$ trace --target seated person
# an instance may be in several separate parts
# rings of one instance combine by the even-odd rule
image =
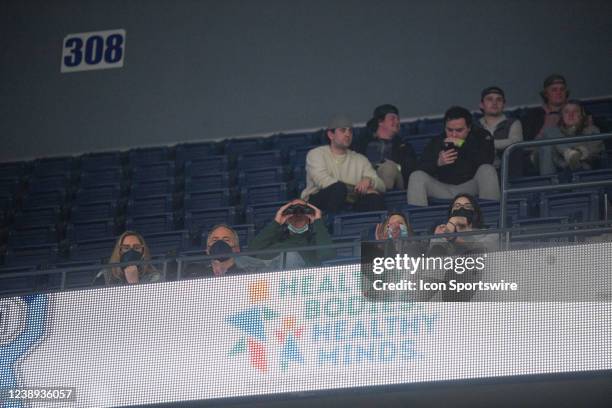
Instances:
[[[409,222],[407,217],[402,212],[390,212],[384,222],[376,224],[375,237],[377,241],[381,241],[386,240],[385,246],[379,248],[383,249],[387,256],[393,253],[406,253],[412,255],[422,253],[422,242],[418,240],[407,240],[406,238],[412,237],[414,234],[412,227]],[[392,244],[391,248],[388,244]]]
[[[162,280],[162,275],[152,265],[145,263],[145,264],[110,267],[106,268],[102,271],[107,286],[117,286],[142,283],[150,283],[157,282]],[[146,244],[143,237],[139,233],[132,231],[125,231],[118,239],[109,260],[110,264],[116,263],[150,261],[151,257],[149,249]]]
[[[500,167],[502,154],[505,149],[512,144],[522,141],[523,139],[521,122],[512,118],[507,117],[503,112],[506,103],[504,91],[500,87],[493,86],[485,89],[481,92],[481,101],[480,106],[483,116],[476,124],[493,137],[496,154],[494,165],[498,170]],[[517,156],[516,151],[511,153],[509,164],[509,172],[510,176],[520,176],[522,173],[520,152]]]
[[[296,199],[280,207],[275,216],[274,220],[265,227],[249,244],[249,250],[277,249],[282,250],[298,247],[328,245],[332,244],[331,237],[322,218],[322,213],[317,207],[302,200]],[[300,251],[298,256],[302,258],[306,266],[320,265],[321,261],[335,258],[335,250],[326,248],[314,251]],[[272,258],[279,255],[271,254],[263,257]]]
[[[323,211],[336,213],[343,209],[346,203],[353,203],[353,210],[360,212],[365,211],[385,210],[385,204],[382,194],[385,190],[385,184],[379,177],[366,157],[349,149],[352,141],[352,123],[348,118],[339,116],[332,119],[327,127],[326,134],[330,141],[330,145],[320,146],[309,151],[306,158],[307,184],[301,195],[302,199],[309,202]]]
[[[604,150],[604,141],[592,141],[581,143],[561,144],[549,146],[544,146],[539,148],[539,166],[541,175],[554,174],[557,169],[584,170],[589,170],[596,166],[601,154]],[[599,133],[599,129],[593,125],[588,124],[588,118],[580,101],[574,100],[569,100],[561,110],[561,118],[558,127],[549,127],[544,132],[544,138],[547,139],[578,136],[583,135],[590,135]]]
[[[446,111],[444,118],[445,129],[444,134],[432,139],[425,148],[418,166],[419,170],[413,172],[408,183],[407,196],[408,204],[420,206],[428,206],[428,197],[443,198],[451,198],[460,193],[467,193],[477,195],[481,198],[495,200],[500,200],[500,189],[496,170],[493,164],[495,156],[495,151],[493,139],[486,131],[476,127],[472,127],[472,115],[467,109],[460,107],[452,107]]]
[[[245,269],[238,265],[237,258],[226,255],[240,252],[239,239],[238,235],[232,228],[225,224],[217,224],[211,228],[207,236],[206,247],[205,251],[207,255],[217,255],[217,257],[208,261],[188,263],[183,276],[187,278],[212,277],[217,277],[229,274],[235,274],[244,273]]]
[[[441,234],[472,231],[487,228],[483,222],[481,210],[477,200],[472,196],[468,194],[458,194],[453,200],[449,206],[447,223],[436,226],[434,230],[434,234]],[[499,249],[499,239],[497,234],[479,234],[454,237],[449,237],[436,239],[432,239],[430,243],[430,251],[434,246],[438,246],[435,252],[442,252],[446,255],[460,254],[470,251],[482,252]]]
[[[410,144],[402,142],[399,135],[400,127],[399,111],[394,105],[386,104],[377,107],[374,111],[373,116],[367,124],[365,137],[357,141],[355,150],[369,158],[376,170],[378,175],[385,184],[386,190],[399,189],[405,189],[411,172],[416,168],[416,153]]]

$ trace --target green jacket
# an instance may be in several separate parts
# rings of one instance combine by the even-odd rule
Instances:
[[[258,250],[277,249],[282,250],[297,247],[301,247],[315,245],[332,245],[331,237],[324,223],[321,219],[317,219],[309,226],[309,230],[302,234],[294,234],[288,231],[287,228],[274,221],[269,224],[255,237],[249,243],[249,250]],[[301,251],[299,252],[307,265],[312,266],[320,265],[321,261],[332,259],[336,256],[334,249],[327,248],[314,251]],[[279,254],[268,254],[260,256],[263,258],[273,258]]]

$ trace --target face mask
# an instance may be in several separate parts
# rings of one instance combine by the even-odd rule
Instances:
[[[144,254],[140,252],[133,249],[130,249],[122,254],[120,258],[120,262],[136,262],[142,260]],[[131,265],[127,265],[122,268],[125,268]]]
[[[288,230],[293,233],[296,234],[302,234],[309,230],[309,224],[305,224],[303,227],[299,228],[296,227],[289,223],[288,226]]]
[[[451,212],[451,217],[464,217],[467,219],[467,223],[471,225],[474,217],[474,210],[469,210],[464,208],[460,208]]]
[[[400,234],[400,238],[404,238],[408,237],[408,230],[407,226],[403,224],[399,224]],[[389,239],[393,239],[393,236],[392,231],[389,227],[388,232],[388,237]]]
[[[234,252],[233,251],[232,248],[227,242],[220,240],[217,241],[209,248],[208,253],[210,255],[222,255]],[[222,262],[227,261],[230,257],[223,257],[221,256],[214,259]]]

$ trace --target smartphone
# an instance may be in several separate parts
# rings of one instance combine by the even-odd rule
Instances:
[[[444,149],[442,150],[446,151],[455,149],[455,145],[451,142],[445,142],[444,145]]]

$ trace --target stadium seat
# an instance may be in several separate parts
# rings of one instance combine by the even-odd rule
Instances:
[[[408,216],[409,221],[414,230],[426,230],[430,233],[435,226],[444,223],[448,220],[448,205],[440,205],[425,207],[406,205],[403,210],[404,214]]]
[[[272,144],[275,149],[280,149],[282,153],[285,157],[289,154],[289,152],[297,148],[304,146],[310,146],[313,142],[313,135],[309,133],[297,133],[293,134],[279,134],[272,136]]]
[[[237,163],[237,167],[239,171],[248,171],[252,169],[264,168],[265,167],[279,166],[283,164],[283,162],[280,150],[269,150],[265,151],[243,153],[238,156]]]
[[[13,195],[19,192],[23,189],[23,184],[18,177],[10,176],[4,178],[0,178],[0,193]]]
[[[113,184],[120,185],[124,178],[122,170],[118,168],[106,168],[99,170],[85,171],[81,173],[80,186],[82,188],[91,188],[102,185],[109,185]]]
[[[219,148],[215,142],[206,142],[204,143],[197,143],[181,144],[176,146],[176,160],[177,165],[181,166],[188,161],[197,160],[203,158],[207,156],[217,155],[219,152]]]
[[[226,172],[229,168],[229,160],[227,156],[223,155],[217,156],[210,156],[202,159],[185,161],[184,170],[185,177],[194,176],[203,176],[211,173]]]
[[[150,250],[152,257],[160,257],[175,256],[180,253],[181,253],[184,248],[190,248],[190,236],[188,231],[184,230],[177,230],[175,231],[171,231],[156,233],[150,233],[145,235],[144,238]]]
[[[69,185],[70,180],[66,174],[57,174],[59,175],[47,176],[40,176],[34,177],[29,180],[28,187],[28,193],[41,193],[51,191],[66,191]]]
[[[222,207],[226,207],[230,205],[230,190],[226,188],[221,189],[212,189],[186,193],[184,196],[184,206],[185,210],[210,209]]]
[[[428,134],[435,134],[440,135],[442,132],[444,127],[443,118],[439,118],[435,119],[425,119],[418,121],[416,125],[417,129],[419,135]]]
[[[440,133],[428,133],[424,134],[412,135],[401,139],[405,142],[410,144],[413,148],[418,156],[422,154],[427,144],[435,137],[440,135]]]
[[[319,146],[317,145],[311,145],[309,146],[297,147],[289,152],[289,162],[293,165],[299,165],[304,166],[306,161],[306,157],[309,151]]]
[[[144,165],[140,165],[132,168],[132,181],[135,182],[151,181],[154,180],[170,178],[174,178],[176,173],[175,168],[174,162],[167,161]]]
[[[82,188],[77,191],[75,195],[75,203],[79,204],[92,203],[106,201],[116,201],[120,198],[121,194],[120,186],[113,184],[100,185],[92,188]]]
[[[174,211],[173,196],[170,194],[162,194],[164,195],[151,196],[140,198],[133,198],[129,200],[127,205],[126,214],[129,217],[165,213],[169,213]]]
[[[126,219],[126,229],[138,232],[146,238],[147,234],[175,231],[177,228],[172,212],[166,213],[134,216]]]
[[[582,192],[576,192],[552,194],[544,194],[540,201],[540,217],[569,217],[571,221],[579,222],[594,221],[600,219],[599,208],[599,194],[594,191],[586,191]]]
[[[24,210],[39,208],[54,207],[61,207],[65,205],[67,201],[67,197],[65,191],[47,191],[49,192],[33,193],[27,193],[22,199],[22,203],[21,208]]]
[[[507,199],[507,225],[513,225],[513,222],[521,218],[527,218],[529,215],[527,198]],[[483,223],[490,228],[495,228],[499,226],[500,216],[500,202],[496,201],[479,201],[482,213]]]
[[[115,237],[116,233],[115,222],[111,219],[101,219],[99,220],[91,220],[84,222],[76,222],[68,225],[66,231],[66,236],[69,242],[78,242]]]
[[[287,203],[286,201],[280,201],[278,202],[271,202],[267,203],[250,205],[246,207],[245,216],[247,224],[254,224],[257,232],[264,226],[270,222],[274,220],[275,215],[281,206]]]
[[[70,211],[70,222],[85,222],[94,219],[114,218],[117,214],[117,206],[115,201],[104,201],[102,202],[98,202],[78,204],[73,206]]]
[[[332,237],[333,244],[347,244],[347,247],[340,248],[336,248],[336,260],[359,257],[360,255],[360,243],[362,238],[361,235],[346,235],[344,236],[336,237]]]
[[[14,179],[16,180],[25,175],[27,166],[26,166],[25,162],[8,162],[6,163],[0,163],[0,179]]]
[[[58,242],[58,232],[54,225],[30,227],[17,229],[13,229],[9,232],[8,241],[8,247],[10,248],[31,246],[38,245],[54,244]]]
[[[368,238],[373,237],[376,224],[383,222],[386,217],[387,213],[386,211],[376,211],[374,212],[369,212],[355,213],[336,215],[333,220],[333,236],[336,237],[354,235],[358,235],[364,238]]]
[[[229,172],[216,172],[201,175],[189,176],[185,178],[185,192],[199,191],[213,189],[226,188],[231,187]]]
[[[245,138],[241,139],[230,139],[225,142],[224,149],[225,153],[229,155],[236,156],[243,153],[252,152],[263,150],[265,143],[264,138]]]
[[[0,288],[0,296],[5,295],[14,296],[23,293],[30,293],[38,288],[37,281],[38,277],[33,275],[26,275],[27,272],[36,272],[36,266],[33,265],[26,266],[0,267],[0,275],[19,274],[19,276],[10,277],[2,277]]]
[[[70,174],[74,170],[76,163],[75,159],[71,157],[60,157],[56,158],[44,158],[35,160],[33,165],[32,172],[33,175],[39,177],[43,176],[64,175]]]
[[[120,169],[122,166],[122,156],[121,152],[113,151],[115,152],[94,153],[86,154],[81,156],[81,170],[84,172],[98,171],[102,169]]]
[[[85,261],[101,263],[107,263],[115,246],[117,238],[115,237],[106,237],[106,238],[83,241],[72,243],[69,248],[69,260],[73,262],[85,262]]]
[[[104,284],[103,272],[102,267],[99,262],[79,261],[81,262],[63,262],[55,265],[56,269],[66,268],[64,286],[65,289],[85,288],[103,286]],[[61,279],[61,273],[56,274],[56,276]]]
[[[151,164],[160,162],[164,162],[171,159],[170,148],[166,146],[161,147],[139,148],[130,150],[128,153],[129,164],[133,167],[143,165]]]
[[[406,190],[394,190],[385,192],[384,197],[386,208],[390,211],[401,211],[406,205],[407,198],[407,194]]]
[[[19,228],[54,225],[60,221],[61,210],[59,206],[53,206],[49,207],[44,207],[21,210],[15,214],[14,227]]]
[[[238,220],[238,216],[235,207],[221,207],[219,208],[213,208],[196,210],[186,211],[184,220],[186,229],[195,234],[205,230],[212,226],[222,223],[229,225],[237,224]]]
[[[40,245],[10,248],[7,251],[5,255],[4,266],[7,267],[24,266],[43,267],[57,263],[58,257],[58,244],[52,244],[50,245]]]
[[[266,184],[247,187],[243,187],[241,190],[241,202],[246,205],[250,205],[271,202],[286,201],[288,197],[287,183],[272,183],[270,184]]]
[[[130,194],[130,198],[137,198],[163,195],[167,194],[171,194],[175,192],[175,182],[174,178],[167,178],[163,179],[136,182],[132,183]]]
[[[250,186],[274,183],[278,183],[286,181],[284,169],[280,166],[276,166],[274,167],[265,167],[244,171],[240,171],[238,175],[238,185],[243,186]]]

